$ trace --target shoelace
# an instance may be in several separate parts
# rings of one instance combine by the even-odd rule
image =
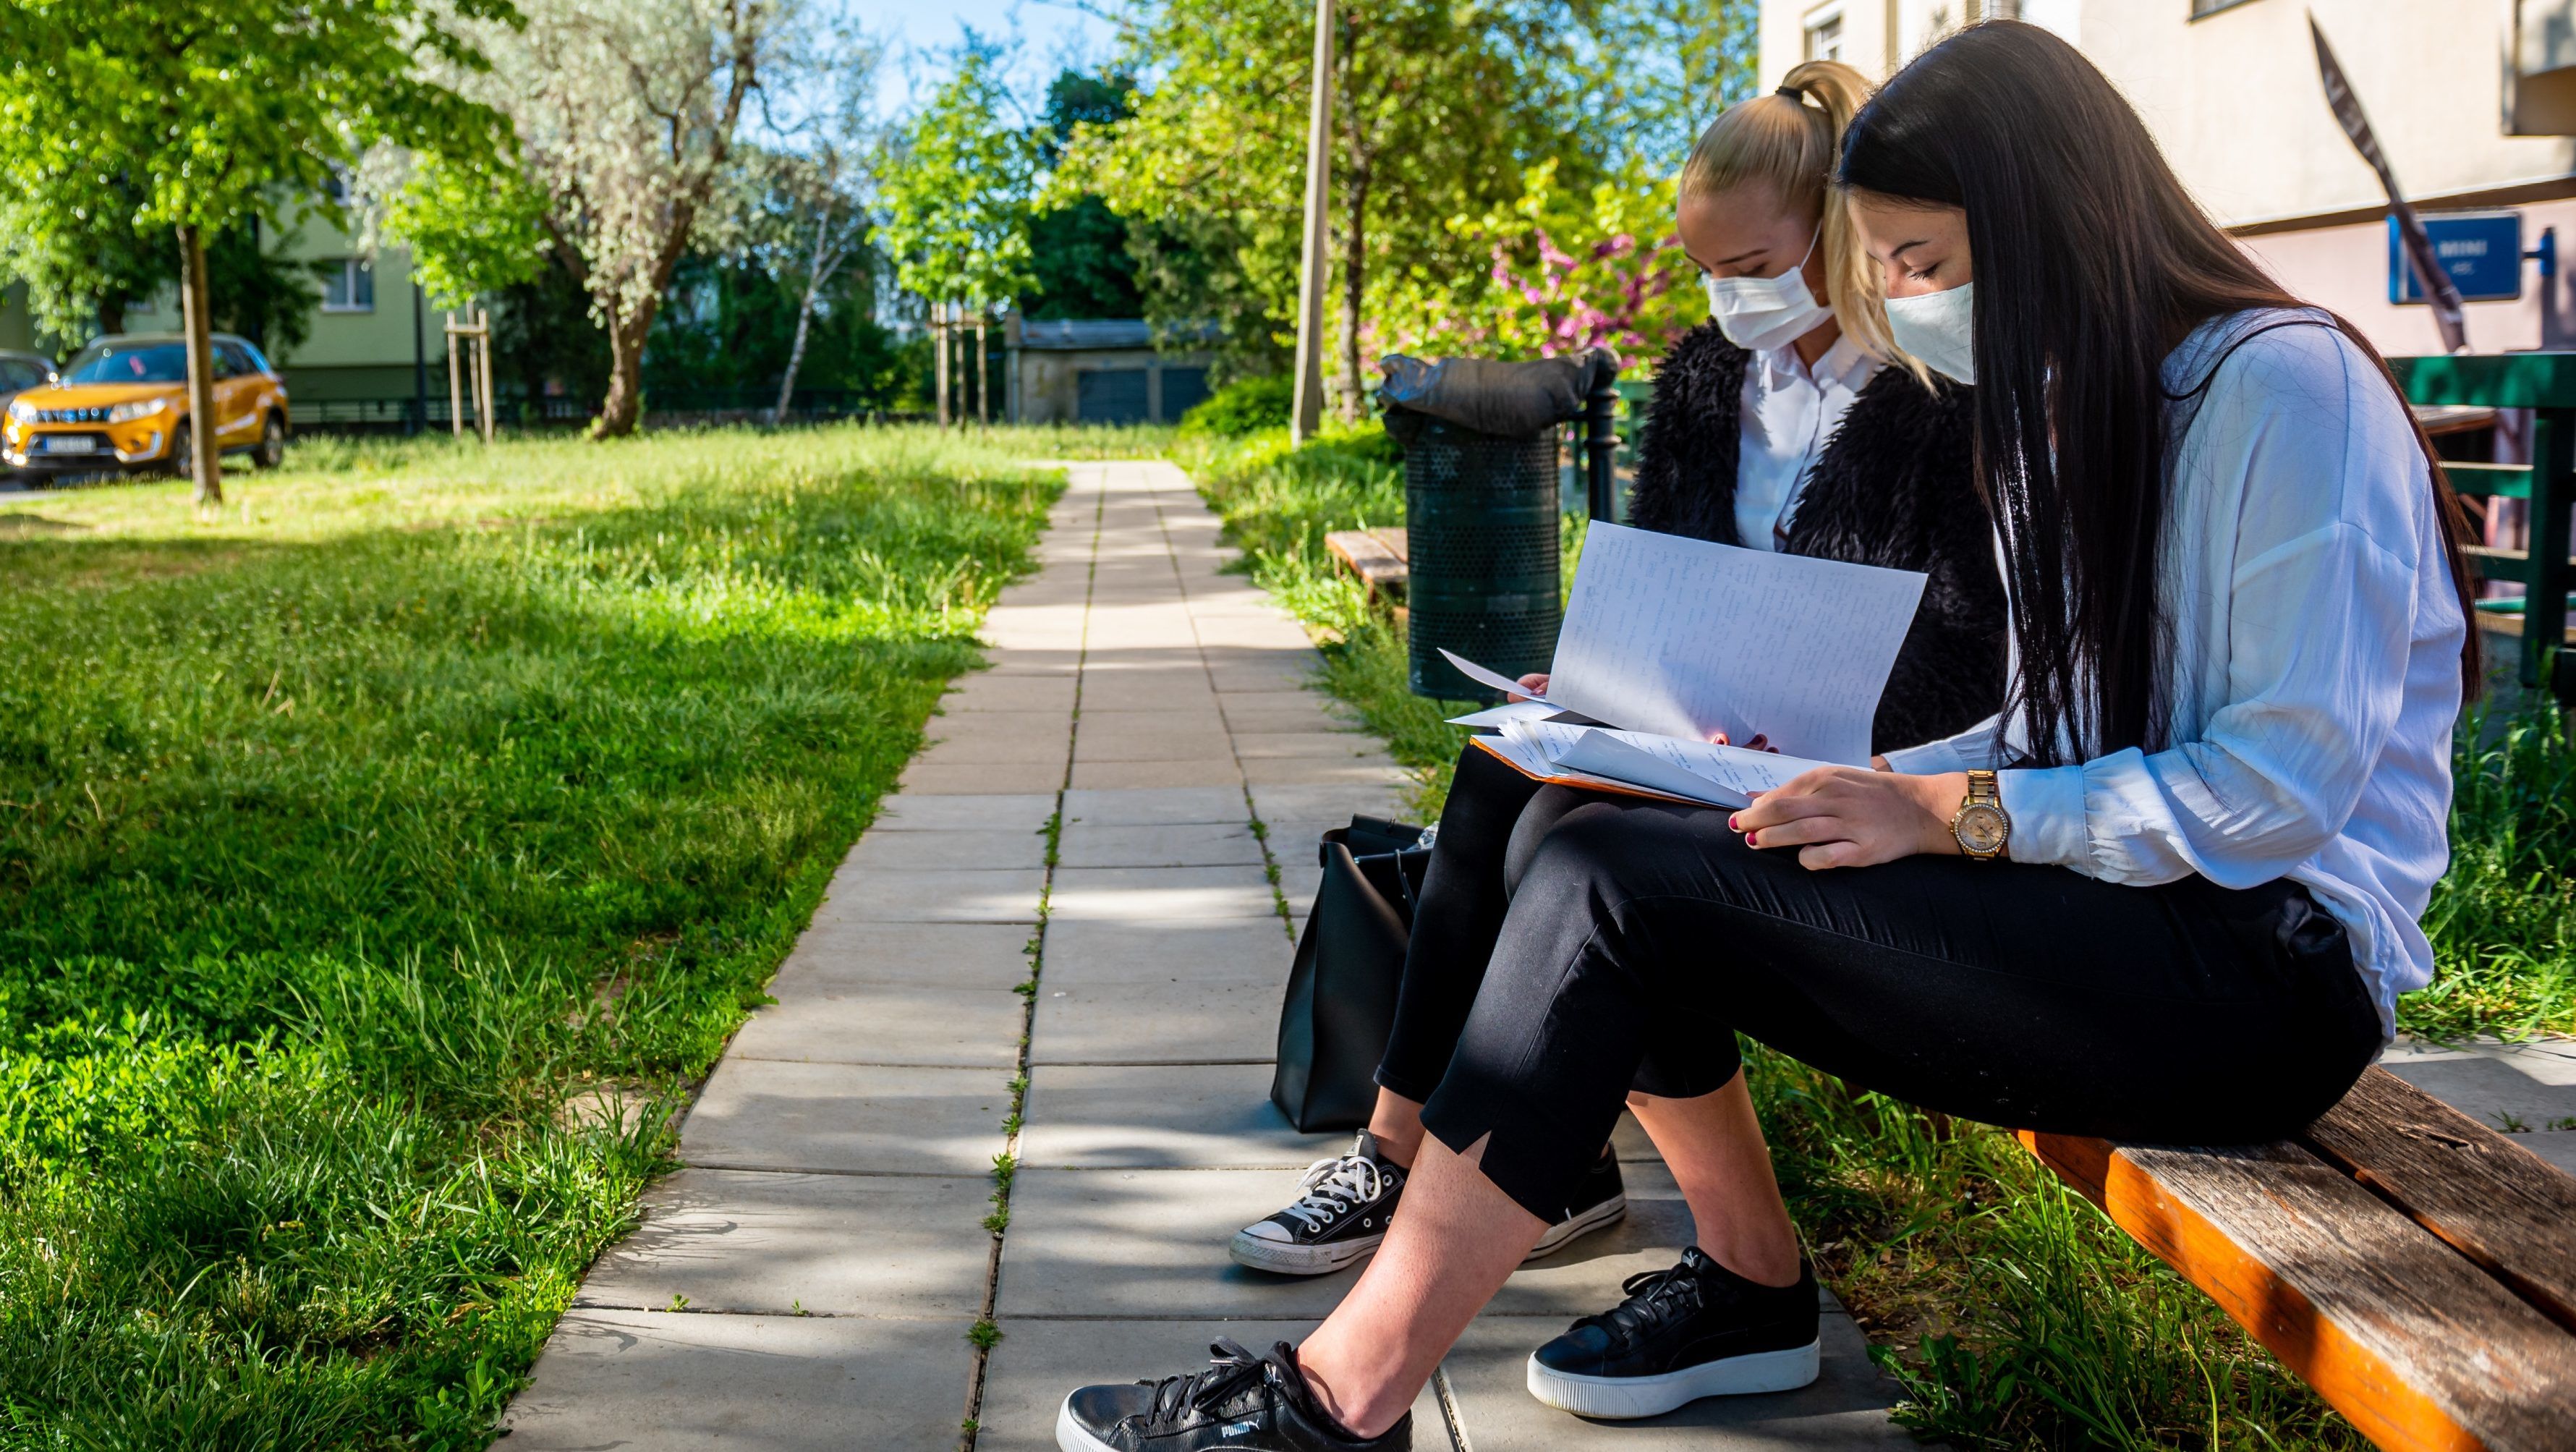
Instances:
[[[1669,1269],[1632,1275],[1621,1284],[1629,1299],[1610,1311],[1581,1318],[1575,1325],[1596,1324],[1610,1332],[1621,1344],[1634,1345],[1641,1335],[1700,1306],[1700,1279],[1686,1266],[1678,1265]]]
[[[1300,1181],[1301,1198],[1282,1212],[1297,1219],[1309,1233],[1356,1205],[1375,1199],[1383,1190],[1385,1179],[1374,1161],[1355,1154],[1314,1161]]]
[[[1155,1384],[1151,1405],[1137,1420],[1141,1430],[1150,1432],[1187,1428],[1192,1417],[1208,1414],[1255,1383],[1268,1381],[1293,1386],[1298,1380],[1284,1342],[1261,1356],[1254,1354],[1231,1338],[1220,1338],[1210,1345],[1211,1365],[1207,1370],[1168,1377]]]

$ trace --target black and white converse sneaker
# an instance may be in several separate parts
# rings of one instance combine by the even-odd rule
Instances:
[[[1409,1172],[1379,1155],[1373,1137],[1362,1131],[1349,1154],[1313,1163],[1301,1181],[1299,1199],[1283,1210],[1236,1233],[1230,1248],[1233,1260],[1253,1268],[1291,1275],[1322,1275],[1351,1264],[1373,1252],[1383,1241]],[[1616,1156],[1607,1146],[1573,1189],[1566,1207],[1525,1257],[1531,1261],[1553,1253],[1581,1236],[1619,1222],[1626,1212],[1624,1185]]]
[[[1627,1206],[1623,1180],[1615,1153],[1608,1146],[1577,1182],[1566,1206],[1524,1259],[1534,1260],[1553,1253],[1581,1236],[1623,1220]]]
[[[1408,1176],[1405,1168],[1381,1157],[1372,1136],[1362,1130],[1347,1155],[1315,1161],[1301,1178],[1299,1199],[1280,1211],[1236,1233],[1229,1248],[1234,1261],[1252,1268],[1292,1275],[1319,1275],[1342,1268],[1373,1252],[1382,1242]]]
[[[1799,1281],[1788,1289],[1761,1286],[1729,1271],[1692,1246],[1673,1269],[1630,1277],[1624,1284],[1629,1299],[1609,1312],[1588,1316],[1532,1354],[1526,1370],[1531,1394],[1546,1405],[1591,1418],[1625,1419],[1658,1416],[1703,1397],[1792,1390],[1812,1383],[1819,1374],[1819,1295],[1811,1268],[1802,1261]]]
[[[1277,1343],[1267,1355],[1256,1356],[1229,1338],[1213,1343],[1210,1368],[1153,1382],[1082,1387],[1069,1395],[1060,1411],[1056,1437],[1061,1452],[1213,1452],[1223,1448],[1248,1452],[1410,1452],[1410,1412],[1379,1437],[1362,1439],[1349,1434],[1315,1402],[1289,1344]]]

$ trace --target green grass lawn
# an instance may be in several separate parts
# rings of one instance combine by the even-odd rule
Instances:
[[[1967,1446],[1990,1448],[2358,1448],[2367,1444],[2209,1302],[2036,1164],[2000,1129],[1938,1120],[1747,1045],[1785,1193],[1823,1276],[1853,1309],[1909,1397],[1905,1420]],[[2576,886],[2564,866],[2576,857],[2576,752],[2556,711],[2544,708],[2521,718],[2461,731],[2453,867],[2426,916],[2441,962],[2435,983],[2401,1003],[2401,1026],[2422,1035],[2576,1033]],[[1408,695],[1404,633],[1323,551],[1327,530],[1402,523],[1404,502],[1398,455],[1373,431],[1332,436],[1292,454],[1278,435],[1225,443],[1183,441],[1179,452],[1259,580],[1306,620],[1324,644],[1326,686],[1353,707],[1420,779],[1415,808],[1429,821],[1443,800],[1461,733],[1441,722],[1454,708]],[[1580,547],[1580,523],[1568,522],[1568,571]]]
[[[832,868],[911,754],[944,681],[977,663],[970,632],[1034,540],[1059,480],[1011,461],[1151,441],[833,429],[672,435],[615,444],[300,445],[284,471],[233,475],[220,520],[199,523],[175,483],[102,488],[0,506],[0,1446],[36,1448],[479,1448],[591,1257],[631,1222],[638,1188],[668,1160],[667,1115],[714,1059],[809,915]]]

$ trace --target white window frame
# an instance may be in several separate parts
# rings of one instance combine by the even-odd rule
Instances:
[[[372,270],[364,258],[350,257],[336,260],[343,297],[353,297],[357,295],[356,278],[362,274],[368,275],[370,282],[367,292],[368,301],[361,303],[350,302],[334,303],[330,300],[329,283],[327,279],[320,311],[331,314],[366,314],[375,311]]]
[[[1833,0],[1827,4],[1818,6],[1801,16],[1801,60],[1840,59],[1844,55],[1848,37],[1841,27],[1845,17],[1844,0]],[[1831,54],[1818,54],[1816,46],[1817,33],[1829,25],[1835,26]]]

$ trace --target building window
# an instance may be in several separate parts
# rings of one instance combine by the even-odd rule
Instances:
[[[1839,60],[1843,58],[1843,19],[1841,7],[1837,5],[1810,14],[1804,21],[1803,60]]]
[[[2197,20],[2228,9],[2251,2],[2251,0],[2189,0],[2190,8],[2190,19]]]
[[[367,312],[373,310],[375,303],[372,268],[364,259],[345,258],[319,264],[323,282],[322,310],[326,312]]]

